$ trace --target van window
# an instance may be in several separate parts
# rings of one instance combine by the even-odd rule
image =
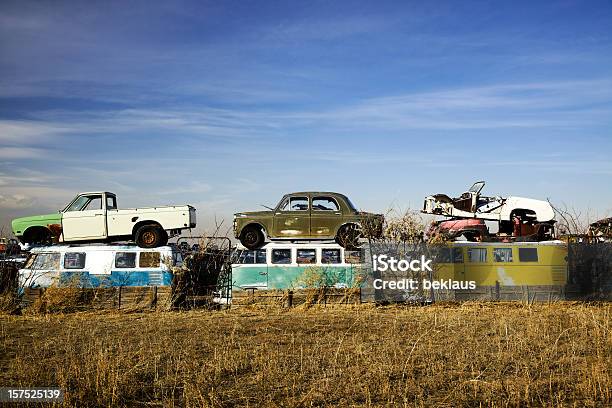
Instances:
[[[77,253],[69,252],[64,254],[64,269],[83,269],[85,266],[86,253]]]
[[[312,203],[312,210],[333,211],[338,211],[339,207],[335,200],[331,197],[314,197]]]
[[[254,264],[255,262],[255,252],[252,250],[243,250],[239,252],[237,262],[239,264]]]
[[[440,247],[435,249],[436,263],[463,263],[463,253],[461,249],[456,247],[451,248],[447,247]]]
[[[183,257],[181,252],[175,251],[177,252],[173,252],[173,265],[176,266],[182,266],[183,262]]]
[[[513,261],[512,252],[512,248],[495,248],[493,249],[493,253],[494,261],[497,262],[511,262]]]
[[[519,248],[519,261],[522,262],[538,262],[538,257],[537,248]]]
[[[160,266],[160,261],[161,257],[159,252],[141,252],[139,256],[139,267],[154,267],[156,268]]]
[[[276,249],[272,250],[272,264],[290,264],[291,262],[291,249]]]
[[[25,263],[24,266],[25,269],[30,269],[32,266],[37,255],[35,254],[30,254],[27,258]]]
[[[239,252],[237,258],[237,264],[266,264],[266,250],[243,250]]]
[[[297,263],[300,264],[315,264],[316,262],[316,250],[314,249],[298,249],[297,252]]]
[[[463,253],[462,248],[454,247],[456,248],[452,248],[451,252],[452,256],[452,262],[455,263],[463,263],[464,261]]]
[[[485,248],[468,248],[468,258],[470,262],[477,263],[485,263],[487,259],[487,249]]]
[[[256,250],[255,259],[255,263],[260,264],[265,264],[267,263],[266,254],[266,250]]]
[[[136,252],[117,252],[115,256],[115,268],[136,268]]]
[[[321,262],[321,263],[326,264],[337,264],[341,263],[340,250],[338,249],[322,249]]]
[[[38,270],[55,270],[60,269],[60,253],[41,253],[36,256],[31,269]]]
[[[362,251],[358,250],[345,250],[344,252],[345,258],[345,262],[351,264],[358,264],[363,263],[364,260],[362,254],[363,256]]]

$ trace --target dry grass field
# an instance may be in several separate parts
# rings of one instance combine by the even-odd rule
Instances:
[[[610,406],[612,402],[612,341],[611,328],[612,306],[562,303],[529,306],[516,303],[471,303],[422,307],[401,307],[345,306],[263,310],[244,308],[222,311],[130,313],[0,316],[0,386],[60,386],[67,392],[64,406],[219,406],[443,406]]]

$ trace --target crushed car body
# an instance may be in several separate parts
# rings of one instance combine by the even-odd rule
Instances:
[[[481,191],[485,184],[484,180],[473,184],[471,188],[456,198],[452,198],[444,194],[437,194],[426,197],[424,202],[423,213],[459,218],[475,218],[496,221],[511,221],[515,215],[524,219],[528,218],[535,222],[549,222],[553,220],[555,215],[552,206],[546,201],[513,196],[507,198],[482,196]]]

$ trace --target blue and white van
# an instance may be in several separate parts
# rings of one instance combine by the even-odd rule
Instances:
[[[114,287],[171,286],[173,277],[172,268],[176,266],[181,266],[183,261],[181,253],[174,247],[168,246],[153,248],[141,248],[135,245],[69,245],[61,246],[36,247],[32,250],[24,265],[19,271],[19,281],[21,289],[32,288],[43,288],[51,286],[104,287]]]

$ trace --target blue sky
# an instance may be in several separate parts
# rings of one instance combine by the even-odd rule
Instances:
[[[346,193],[363,210],[420,208],[424,195],[439,192],[458,195],[476,180],[486,179],[485,193],[550,199],[583,210],[590,209],[594,218],[612,212],[612,160],[612,5],[611,1],[483,2],[206,1],[184,2],[1,2],[0,7],[0,226],[16,216],[58,210],[79,191],[108,190],[118,193],[120,206],[189,203],[197,207],[202,229],[222,219],[229,225],[233,212],[274,204],[284,192],[304,190],[331,190]]]

